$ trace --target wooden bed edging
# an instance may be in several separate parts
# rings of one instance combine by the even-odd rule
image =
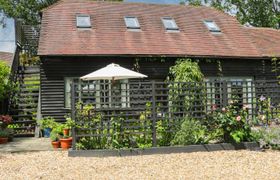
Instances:
[[[70,149],[68,152],[68,156],[71,157],[99,157],[120,156],[124,156],[145,155],[160,154],[181,153],[202,152],[218,151],[225,150],[260,150],[259,146],[257,143],[253,142],[243,142],[245,143],[235,144],[227,143],[213,144],[197,145],[181,146],[159,147],[155,147],[144,149],[136,148],[138,149],[131,149],[109,150],[74,150]]]

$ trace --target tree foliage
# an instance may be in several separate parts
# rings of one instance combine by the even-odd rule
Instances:
[[[231,14],[236,14],[237,19],[239,20],[241,24],[245,24],[257,27],[265,27],[280,28],[280,1],[278,0],[190,0],[188,1],[190,5],[209,5],[217,9],[222,10]]]
[[[4,62],[0,60],[0,101],[4,99],[8,96],[8,93],[11,87],[11,84],[9,82],[10,69],[8,65]]]
[[[9,17],[20,19],[22,20],[24,24],[35,25],[40,23],[40,18],[39,14],[42,9],[49,6],[58,1],[56,0],[0,0],[0,10],[1,10]]]
[[[258,27],[266,27],[279,28],[280,26],[280,1],[278,0],[249,0],[245,1],[241,0],[230,0],[232,4],[236,6],[237,8],[237,17],[239,21],[243,24],[247,23],[253,26]]]
[[[10,17],[22,20],[24,24],[33,25],[41,24],[40,23],[40,15],[39,15],[41,10],[57,2],[59,0],[0,0],[0,10],[1,10],[9,17]],[[123,1],[121,0],[109,0],[112,1]]]

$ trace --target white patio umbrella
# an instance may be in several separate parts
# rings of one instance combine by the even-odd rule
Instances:
[[[143,74],[137,72],[124,68],[117,64],[111,63],[113,64],[110,64],[105,67],[95,71],[80,78],[83,80],[112,80],[114,83],[114,80],[128,79],[139,78],[146,78],[147,76]]]

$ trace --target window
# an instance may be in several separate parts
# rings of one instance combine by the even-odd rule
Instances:
[[[115,81],[114,85],[112,85],[112,82],[107,80],[91,81],[86,82],[82,83],[83,82],[79,80],[79,78],[70,77],[66,77],[65,80],[65,108],[71,108],[71,85],[73,82],[79,84],[78,87],[79,93],[75,95],[79,96],[79,101],[81,101],[86,104],[92,104],[97,108],[115,107],[119,108],[123,108],[130,107],[129,87],[128,80],[121,80]]]
[[[65,108],[71,108],[71,84],[74,83],[75,80],[79,78],[70,77],[66,77],[64,80],[64,84],[65,90],[64,94],[65,98]]]
[[[173,30],[178,31],[179,29],[174,19],[170,17],[166,17],[162,18],[162,21],[164,26],[166,30],[171,30],[171,31]]]
[[[76,26],[79,28],[89,28],[91,27],[91,23],[90,16],[88,15],[82,15],[80,14],[76,16]]]
[[[96,105],[96,107],[100,107],[107,108],[105,107],[123,108],[130,107],[129,87],[128,80],[118,80],[114,82],[114,84],[111,83],[113,82],[106,80],[102,80],[98,81],[97,89],[96,91],[99,97],[100,98],[96,98],[96,102],[98,102]]]
[[[135,17],[126,17],[124,18],[126,26],[128,29],[140,29],[140,25],[137,18]]]
[[[221,108],[222,107],[224,103],[228,103],[233,100],[238,102],[238,104],[242,107],[243,104],[248,104],[250,109],[252,108],[252,104],[254,95],[254,85],[252,81],[253,79],[249,77],[224,77],[220,78],[216,77],[211,77],[206,80],[207,90],[207,98],[208,110],[211,110],[211,105],[215,104],[216,106]],[[222,101],[226,101],[227,102],[222,102]],[[216,80],[217,78],[217,81],[213,81]]]
[[[204,22],[207,27],[208,28],[210,32],[221,32],[220,28],[219,28],[215,22],[211,20],[205,20]]]

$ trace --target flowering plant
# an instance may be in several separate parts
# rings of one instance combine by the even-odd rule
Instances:
[[[8,115],[0,115],[0,127],[3,129],[5,129],[8,125],[9,124],[12,122],[12,117]]]
[[[270,125],[272,122],[273,121],[277,122],[278,119],[277,114],[280,114],[280,113],[276,111],[278,111],[279,107],[276,106],[278,105],[273,106],[271,100],[271,98],[266,98],[265,96],[261,95],[257,102],[257,117],[258,123],[263,124]]]
[[[220,128],[223,132],[223,137],[225,142],[236,142],[238,143],[244,141],[250,140],[250,134],[251,130],[249,125],[248,122],[248,114],[249,106],[245,104],[243,107],[240,107],[237,101],[233,101],[229,106],[214,110],[212,108],[212,112],[208,115],[208,123],[210,120],[213,126],[213,123],[216,128]]]

